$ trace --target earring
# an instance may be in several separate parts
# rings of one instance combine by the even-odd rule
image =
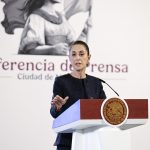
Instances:
[[[89,60],[88,63],[86,64],[87,68],[90,64]]]

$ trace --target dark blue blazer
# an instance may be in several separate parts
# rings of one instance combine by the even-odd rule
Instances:
[[[50,109],[50,111],[51,115],[55,118],[57,117],[68,108],[78,100],[81,99],[105,99],[106,97],[102,84],[100,79],[93,76],[88,75],[87,74],[85,79],[79,79],[74,77],[69,74],[66,74],[58,77],[56,77],[53,88],[53,96],[54,98],[57,94],[58,95],[64,98],[67,96],[69,96],[69,98],[66,103],[61,109],[60,111],[56,111],[56,110],[55,106],[52,105]],[[54,145],[58,145],[71,146],[72,140],[72,133],[59,133],[57,136],[56,140]]]

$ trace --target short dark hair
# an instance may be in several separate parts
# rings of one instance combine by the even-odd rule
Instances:
[[[72,46],[77,45],[83,45],[86,49],[89,56],[90,54],[89,47],[87,43],[83,41],[77,40],[79,41],[76,41],[70,44],[70,48],[71,50]]]

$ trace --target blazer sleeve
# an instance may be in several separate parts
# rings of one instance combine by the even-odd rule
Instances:
[[[58,78],[60,77],[56,77],[54,82],[53,89],[53,94],[52,99],[57,95],[61,96],[62,98],[63,96],[63,90],[61,89],[63,89],[62,85],[62,81]],[[53,105],[51,105],[50,112],[50,113],[54,119],[55,118],[58,117],[61,113],[61,111],[57,111],[55,106]]]

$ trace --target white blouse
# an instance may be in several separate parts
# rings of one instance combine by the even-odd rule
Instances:
[[[53,16],[44,11],[45,10],[38,9],[38,10],[31,14],[28,18],[25,25],[22,35],[20,44],[19,51],[24,51],[25,54],[29,49],[30,46],[30,49],[40,45],[40,46],[45,45],[54,45],[60,43],[68,43],[68,44],[74,41],[75,39],[75,33],[72,28],[68,21],[66,19],[62,14],[58,13],[58,17]]]

